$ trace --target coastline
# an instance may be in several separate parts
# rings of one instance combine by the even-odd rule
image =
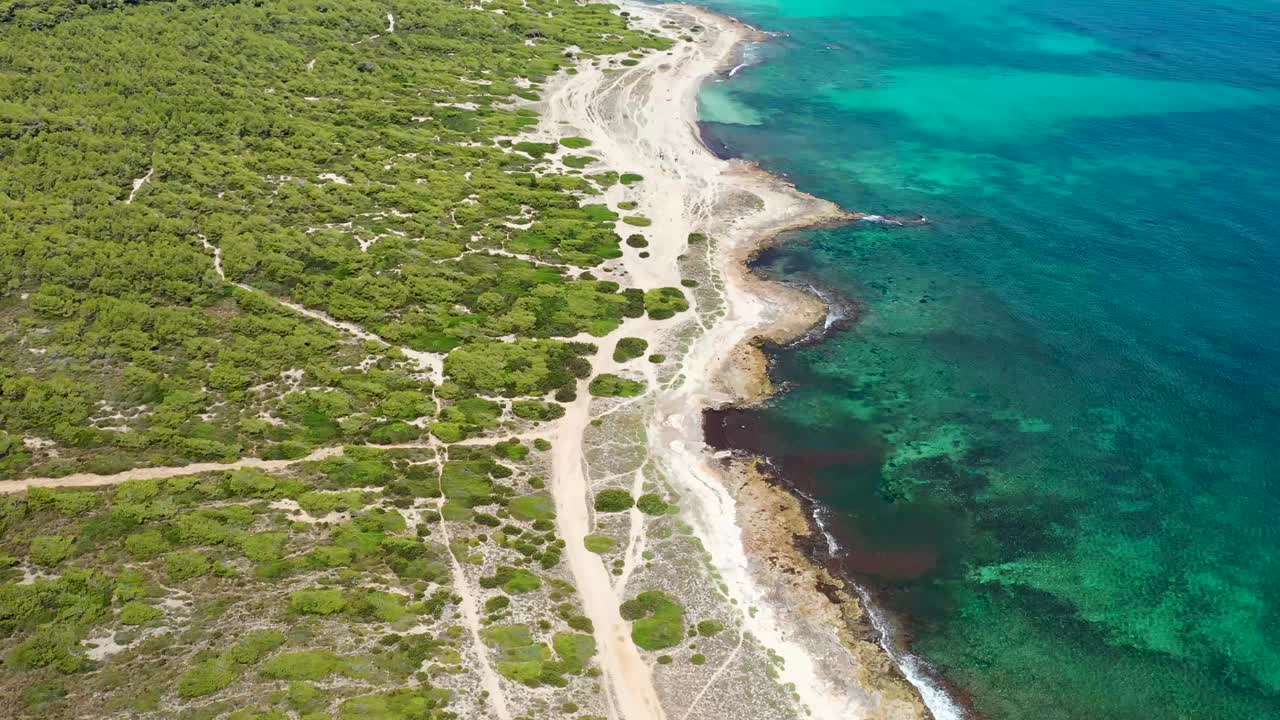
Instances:
[[[912,719],[933,717],[888,650],[881,647],[874,620],[851,588],[813,559],[805,548],[821,539],[802,500],[759,469],[758,458],[729,457],[709,450],[703,430],[704,409],[760,403],[773,393],[764,346],[800,342],[828,319],[829,306],[814,292],[768,280],[749,269],[751,261],[791,231],[852,221],[864,217],[812,196],[745,160],[717,158],[698,133],[697,96],[703,82],[735,72],[743,45],[770,37],[732,18],[687,5],[653,6],[622,0],[631,17],[655,32],[702,28],[702,37],[681,42],[679,61],[667,62],[661,51],[619,68],[619,58],[581,58],[573,75],[562,74],[549,84],[540,132],[556,140],[571,129],[590,138],[602,169],[642,173],[647,179],[634,189],[618,184],[605,193],[606,202],[633,201],[652,222],[648,253],[631,253],[598,274],[644,288],[679,287],[692,233],[706,234],[710,269],[717,280],[715,307],[691,307],[704,331],[689,339],[690,322],[664,323],[645,317],[631,319],[608,339],[633,334],[684,356],[674,377],[661,376],[656,363],[643,368],[652,407],[645,428],[649,454],[678,492],[682,514],[706,549],[714,574],[753,643],[767,650],[773,681],[791,695],[796,717]],[[594,523],[589,506],[590,480],[584,473],[584,432],[593,420],[591,399],[583,380],[578,401],[567,404],[566,416],[553,427],[552,486],[559,528],[568,542],[566,553],[587,616],[594,622],[610,717],[626,720],[703,717],[724,709],[705,702],[696,717],[691,711],[729,664],[717,669],[688,707],[678,714],[654,679],[654,669],[631,641],[617,607],[626,582],[615,584],[605,566],[581,542]],[[30,478],[0,489],[0,494],[36,487],[100,486],[142,477],[161,478],[246,467],[276,470],[345,453],[336,445],[293,460],[256,460],[136,469],[112,475],[80,474],[58,478]],[[611,357],[612,342],[605,342],[591,359],[595,372],[633,371]],[[286,304],[291,309],[337,327],[328,316]],[[341,329],[363,338],[360,328],[341,323]],[[220,254],[214,249],[215,268],[221,275]],[[742,717],[775,717],[754,712]]]
[[[800,608],[803,620],[822,619],[808,630],[820,633],[823,627],[836,628],[840,641],[856,660],[843,669],[852,670],[860,686],[901,701],[888,717],[968,718],[942,680],[923,668],[921,659],[896,649],[888,620],[875,607],[868,591],[828,569],[821,556],[830,553],[832,540],[814,510],[814,501],[790,486],[772,468],[768,458],[733,450],[716,452],[721,482],[736,489],[737,515],[749,561],[761,562],[760,579],[786,588],[777,598],[781,607]],[[832,317],[838,308],[815,288],[805,289],[767,278],[752,267],[760,255],[784,242],[785,234],[879,217],[847,210],[797,189],[792,183],[744,160],[729,158],[739,172],[753,176],[751,181],[771,185],[803,209],[799,217],[760,228],[723,252],[724,268],[731,279],[724,296],[729,305],[748,305],[760,299],[774,308],[774,315],[763,317],[739,337],[725,366],[707,365],[707,377],[718,377],[728,397],[705,407],[704,411],[750,408],[768,400],[777,390],[771,378],[768,348],[819,341],[841,317]],[[708,21],[749,28],[738,44],[766,41],[772,36],[745,25],[735,18],[696,7],[692,9]],[[728,59],[718,74],[729,79],[746,64]],[[928,222],[923,216],[907,224]],[[716,154],[703,143],[708,155]]]
[[[736,522],[754,581],[767,588],[777,609],[794,612],[788,631],[804,637],[805,650],[823,659],[816,667],[818,678],[834,686],[849,677],[859,689],[880,697],[881,708],[871,717],[935,717],[923,695],[940,692],[909,677],[901,659],[892,651],[886,626],[871,614],[867,594],[830,571],[818,558],[827,542],[808,501],[770,471],[767,457],[714,452],[716,463],[703,466],[734,494]],[[749,407],[767,401],[775,392],[766,348],[818,340],[830,328],[833,306],[814,289],[804,289],[769,279],[753,269],[754,260],[783,241],[790,232],[854,222],[866,216],[796,189],[792,183],[749,162],[731,158],[729,175],[739,177],[744,190],[775,192],[794,208],[795,215],[778,219],[764,214],[762,223],[742,233],[736,242],[721,244],[720,260],[727,279],[724,297],[730,308],[755,312],[753,325],[731,327],[738,335],[727,359],[702,366],[710,390],[724,393],[702,410]],[[727,16],[695,8],[691,9],[706,21],[747,28],[737,47],[771,37]],[[743,66],[734,57],[719,67],[717,75],[730,77]],[[824,643],[833,633],[850,657],[842,658]],[[700,423],[701,455],[712,455]],[[708,155],[715,155],[696,134]],[[929,698],[946,705],[947,697]]]
[[[743,45],[770,37],[734,19],[688,5],[647,5],[623,3],[631,18],[656,30],[677,17],[705,29],[696,41],[700,57],[673,70],[658,57],[629,70],[634,81],[616,80],[603,89],[555,90],[549,95],[576,95],[570,103],[554,101],[546,125],[566,125],[590,139],[612,170],[643,163],[646,188],[640,190],[639,209],[654,220],[654,261],[641,263],[625,257],[620,272],[645,287],[678,284],[677,260],[688,250],[687,233],[704,233],[714,242],[713,262],[723,281],[724,314],[689,346],[679,378],[656,398],[648,429],[649,451],[681,494],[684,513],[701,538],[734,604],[750,610],[751,632],[782,659],[779,682],[794,687],[800,703],[816,717],[933,718],[920,693],[880,641],[880,632],[854,590],[811,557],[804,547],[814,541],[813,519],[790,491],[757,469],[758,459],[715,455],[705,443],[703,409],[759,403],[773,394],[764,344],[784,345],[805,338],[828,317],[828,305],[814,293],[765,279],[750,269],[750,262],[790,231],[857,220],[863,216],[797,190],[793,185],[744,160],[718,158],[703,142],[697,127],[697,94],[704,81],[724,75],[737,65]],[[623,103],[659,99],[675,105],[677,118],[650,118],[664,109],[634,110]],[[662,338],[663,330],[645,327],[642,337]],[[641,85],[648,95],[638,98],[628,93]]]

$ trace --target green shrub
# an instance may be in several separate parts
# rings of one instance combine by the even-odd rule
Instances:
[[[46,567],[52,567],[58,565],[70,556],[75,540],[74,536],[38,536],[31,541],[29,551],[31,560],[34,564]]]
[[[561,632],[554,635],[552,639],[552,646],[565,665],[566,672],[577,674],[584,671],[587,663],[596,653],[596,644],[594,639],[591,635]]]
[[[122,608],[120,618],[121,623],[127,625],[141,625],[162,616],[163,612],[157,608],[150,606],[138,601],[129,601]]]
[[[551,496],[546,493],[534,493],[527,495],[512,498],[508,506],[508,510],[512,516],[518,519],[527,521],[552,520],[556,517]]]
[[[668,287],[649,290],[645,292],[644,299],[646,311],[650,318],[659,320],[673,317],[676,313],[685,311],[689,309],[689,305],[681,289]]]
[[[522,594],[541,588],[542,580],[535,575],[524,569],[507,565],[501,565],[496,568],[494,575],[481,577],[479,581],[480,587],[488,589],[499,588],[510,594]]]
[[[27,498],[32,510],[39,511],[47,508],[51,508],[60,515],[69,517],[82,515],[100,504],[100,498],[96,493],[85,491],[70,491],[36,487],[28,490]],[[4,445],[5,439],[0,436],[0,457],[5,456]]]
[[[568,167],[576,169],[582,169],[598,161],[598,159],[590,156],[567,155],[562,158],[563,164]]]
[[[584,537],[584,546],[590,551],[599,554],[604,554],[613,550],[616,543],[612,537],[604,535],[591,534]]]
[[[238,643],[227,651],[226,658],[240,665],[254,665],[272,651],[284,644],[287,638],[283,633],[275,630],[255,630],[247,633],[240,639]]]
[[[621,219],[625,224],[638,227],[647,227],[652,225],[652,219],[642,216],[625,216]]]
[[[646,493],[638,498],[635,505],[644,513],[650,515],[661,515],[665,514],[669,511],[670,507],[661,496],[655,493]]]
[[[333,568],[344,567],[350,564],[354,557],[353,551],[349,548],[332,545],[318,545],[307,557],[308,562],[314,567]]]
[[[517,400],[512,403],[512,411],[518,418],[537,421],[545,421],[557,419],[564,416],[565,410],[561,405],[540,400]]]
[[[696,627],[698,634],[705,637],[714,637],[724,630],[724,626],[720,622],[713,620],[705,620],[699,622]]]
[[[618,203],[618,208],[621,210],[634,210],[638,205],[638,203],[634,201],[624,201]]]
[[[281,532],[265,532],[242,536],[239,540],[240,548],[249,559],[259,562],[281,559],[283,557],[288,538],[288,534]]]
[[[642,175],[634,173],[623,173],[620,177],[620,182],[624,185],[630,185],[643,180],[644,179]]]
[[[222,658],[213,658],[200,663],[182,675],[178,684],[178,693],[182,698],[189,699],[205,696],[219,691],[231,684],[239,674],[232,666],[230,662]]]
[[[628,510],[634,506],[634,500],[630,493],[625,490],[613,488],[609,488],[598,492],[595,497],[594,506],[597,512],[607,513],[622,512]]]
[[[63,673],[73,673],[84,669],[87,661],[80,651],[80,630],[72,624],[64,625],[44,625],[35,630],[28,639],[16,646],[8,655],[7,664],[9,669],[21,671],[35,670],[39,668],[50,667]]]
[[[655,364],[660,364],[665,362],[666,358],[665,354],[652,354],[648,356],[648,361]]]
[[[323,516],[333,512],[357,509],[363,504],[361,491],[331,492],[307,491],[299,495],[296,500],[302,510],[314,516]]]
[[[62,684],[55,682],[41,683],[32,685],[23,691],[22,699],[25,706],[29,709],[37,709],[45,705],[59,701],[66,697],[67,692]]]
[[[524,141],[513,144],[512,148],[518,151],[539,159],[546,155],[556,151],[556,145],[547,143],[540,143]]]
[[[617,375],[608,373],[603,373],[593,378],[589,386],[589,392],[596,397],[636,397],[644,392],[644,382],[623,378]]]
[[[152,529],[129,535],[125,541],[125,550],[134,558],[140,560],[147,560],[160,556],[172,547],[159,531]]]
[[[349,666],[346,659],[330,651],[320,650],[318,651],[304,651],[281,654],[270,659],[261,670],[262,675],[269,678],[296,681],[313,681],[320,680],[330,675],[343,672]]]
[[[194,551],[181,551],[171,553],[166,556],[167,575],[169,580],[177,582],[208,574],[212,568],[212,563],[205,555]]]
[[[329,615],[342,611],[348,603],[340,590],[334,589],[297,590],[290,594],[290,608],[294,611],[302,614]]]
[[[643,235],[637,234],[632,234],[625,241],[628,246],[634,248],[644,248],[649,246],[649,243]]]
[[[450,695],[448,691],[436,689],[428,685],[417,688],[405,688],[387,692],[356,697],[344,701],[339,708],[339,720],[442,720],[451,717],[452,713],[446,713],[443,709],[448,703]]]
[[[305,682],[294,681],[289,683],[287,691],[287,699],[290,706],[306,718],[306,713],[323,711],[326,704],[324,692],[315,686]],[[329,717],[327,713],[319,713],[327,720]]]
[[[623,618],[633,622],[632,629],[632,637],[637,646],[650,651],[673,647],[680,643],[684,636],[683,608],[676,602],[675,598],[664,592],[658,591],[646,591],[620,605],[620,612]]]
[[[642,338],[630,337],[624,337],[619,340],[616,345],[613,354],[613,358],[615,362],[627,362],[633,359],[643,356],[648,347],[648,342]]]
[[[404,617],[406,613],[404,605],[404,596],[399,594],[373,590],[361,589],[348,594],[344,611],[345,615],[356,622],[394,622]]]
[[[565,147],[571,149],[582,149],[592,145],[592,141],[583,137],[576,136],[559,139],[560,144]]]
[[[690,658],[691,664],[696,665],[701,665],[705,664],[706,660],[706,656],[700,653],[694,653]]]

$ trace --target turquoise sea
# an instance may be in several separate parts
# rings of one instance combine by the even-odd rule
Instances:
[[[1280,116],[1280,5],[1274,0],[1170,0],[1159,4],[1100,0],[711,0],[705,4],[782,35],[749,51],[750,65],[704,90],[701,111],[709,144],[789,176],[799,187],[853,210],[930,218],[920,228],[867,224],[798,233],[759,261],[763,272],[844,299],[848,318],[821,341],[775,350],[775,372],[787,390],[762,410],[718,416],[729,443],[770,455],[786,481],[814,499],[834,541],[830,561],[868,588],[895,624],[894,643],[922,659],[976,718],[1042,720],[1280,719]]]

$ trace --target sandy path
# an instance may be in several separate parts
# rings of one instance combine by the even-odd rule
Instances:
[[[150,181],[154,173],[155,167],[149,167],[145,175],[132,181],[132,188],[130,193],[124,204],[132,204],[137,194],[144,185]]]
[[[0,481],[0,494],[8,494],[25,490],[32,487],[91,487],[117,484],[133,479],[159,479],[210,472],[234,470],[244,468],[256,468],[270,471],[283,469],[299,463],[318,461],[343,454],[344,448],[339,446],[321,448],[301,458],[282,460],[264,460],[256,458],[247,458],[229,463],[210,462],[176,466],[134,469],[107,475],[80,473],[59,477]]]
[[[441,513],[441,521],[435,524],[441,531],[444,546],[449,549],[452,588],[460,599],[458,605],[464,622],[471,637],[482,685],[492,705],[494,716],[498,720],[512,720],[501,682],[490,661],[487,648],[481,636],[481,626],[477,601],[462,564],[453,550],[447,522]],[[444,498],[443,476],[448,457],[447,447],[437,451],[437,488]]]
[[[566,543],[565,556],[582,600],[584,612],[593,623],[600,661],[606,680],[605,688],[610,718],[629,720],[662,720],[665,716],[653,685],[650,671],[630,637],[630,626],[620,615],[618,598],[614,593],[610,574],[599,557],[585,548],[583,539],[591,530],[588,506],[590,494],[584,468],[582,438],[588,425],[590,400],[585,383],[581,383],[579,400],[572,404],[561,422],[560,433],[553,445],[553,489],[559,530]]]
[[[653,53],[631,68],[605,71],[589,62],[580,64],[576,76],[563,76],[549,88],[542,127],[550,134],[577,134],[593,141],[587,152],[601,160],[594,168],[640,173],[646,179],[630,188],[619,185],[609,190],[605,199],[614,204],[624,196],[638,203],[634,212],[654,221],[642,233],[648,238],[650,258],[642,260],[629,252],[621,263],[633,284],[643,288],[679,286],[678,256],[685,251],[688,235],[706,224],[720,195],[721,163],[705,163],[708,155],[697,140],[692,117],[698,87],[731,52],[738,39],[728,33],[711,33],[711,42],[678,44],[670,53]],[[666,717],[654,686],[651,670],[630,637],[629,626],[618,613],[624,581],[617,584],[600,558],[584,548],[583,539],[591,530],[590,491],[585,470],[583,438],[589,419],[590,398],[585,383],[580,383],[578,400],[569,407],[554,445],[552,481],[559,529],[566,542],[566,556],[588,616],[594,625],[612,718],[627,720],[659,720]],[[637,318],[611,334],[593,360],[594,373],[618,370],[610,356],[615,338],[631,335],[649,339],[652,347],[669,325]],[[664,14],[683,12],[679,9],[627,6],[640,21],[654,27]],[[643,547],[638,531],[643,519],[633,517],[629,548]],[[618,230],[624,237],[637,229],[619,223]],[[653,387],[651,367],[644,371]]]

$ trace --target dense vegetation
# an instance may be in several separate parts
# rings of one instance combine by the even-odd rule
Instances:
[[[552,498],[534,487],[532,474],[540,455],[516,441],[455,447],[443,458],[431,449],[382,450],[349,448],[344,456],[296,466],[283,475],[243,469],[160,480],[133,480],[97,490],[36,490],[0,498],[0,703],[21,716],[84,716],[84,712],[167,717],[251,717],[248,710],[319,718],[324,708],[340,708],[337,717],[436,718],[407,711],[360,714],[381,703],[420,705],[451,713],[459,696],[438,687],[469,674],[450,566],[451,550],[466,562],[485,595],[484,641],[491,646],[497,671],[518,684],[559,688],[580,701],[593,672],[593,627],[572,602],[573,587],[556,575],[564,542],[555,536]]]
[[[0,476],[61,474],[244,456],[295,457],[320,444],[409,442],[430,431],[450,441],[490,428],[504,408],[475,402],[479,395],[541,395],[589,375],[579,348],[550,338],[609,333],[626,317],[663,317],[681,309],[677,290],[625,289],[580,272],[621,254],[616,214],[589,199],[620,176],[561,173],[548,155],[560,147],[514,139],[537,118],[526,106],[548,75],[572,59],[568,46],[584,54],[623,52],[666,42],[628,29],[610,7],[561,0],[417,1],[94,2],[9,0],[0,11],[0,339]],[[362,339],[282,306],[281,299],[372,332]],[[436,387],[420,359],[401,350],[447,354],[445,387]],[[558,411],[523,404],[516,414],[528,420],[552,419]],[[588,147],[581,138],[565,138],[566,149]]]

